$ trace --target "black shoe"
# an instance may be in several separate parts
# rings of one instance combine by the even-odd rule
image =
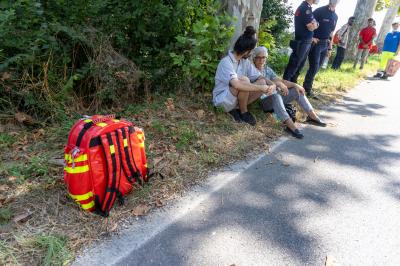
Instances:
[[[389,76],[385,73],[383,73],[383,74],[380,78],[380,79],[385,80],[387,80]]]
[[[307,92],[306,95],[308,98],[313,98],[311,99],[319,100],[319,97],[317,96],[312,92]]]
[[[249,112],[245,112],[240,115],[242,121],[251,125],[254,126],[256,125],[256,120],[254,116]]]
[[[316,120],[313,119],[308,116],[306,120],[306,123],[308,123],[316,126],[325,127],[327,126],[327,124],[321,120],[320,119]]]
[[[382,72],[378,72],[372,77],[377,78],[382,78],[384,75],[384,73]]]
[[[290,128],[286,127],[285,130],[287,132],[293,136],[294,137],[299,139],[303,139],[304,137],[304,135],[298,130],[300,129],[295,129],[293,132]]]
[[[235,109],[233,110],[229,111],[231,112],[227,112],[233,117],[234,121],[240,123],[241,121],[241,117],[239,109]]]

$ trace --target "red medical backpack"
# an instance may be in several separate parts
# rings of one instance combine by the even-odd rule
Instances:
[[[148,174],[144,144],[144,133],[142,129],[134,126],[132,123],[123,119],[115,119],[114,116],[108,116],[94,115],[96,116],[81,118],[72,128],[69,134],[68,143],[65,148],[65,156],[64,179],[67,186],[70,197],[76,201],[84,210],[97,213],[107,217],[116,199],[118,199],[123,203],[123,196],[131,192],[135,185],[141,185],[148,180]]]

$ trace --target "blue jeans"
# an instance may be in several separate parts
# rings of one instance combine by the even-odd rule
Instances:
[[[287,96],[283,96],[277,93],[269,96],[261,101],[263,110],[268,112],[273,110],[279,120],[283,122],[290,118],[285,108],[285,104],[291,103],[295,100],[306,113],[312,112],[313,108],[305,95],[299,94],[295,88],[289,88],[289,92]]]
[[[346,49],[342,47],[338,46],[337,49],[336,56],[334,60],[331,68],[336,70],[340,68],[345,56],[345,53]]]
[[[291,55],[290,56],[289,61],[284,73],[283,78],[283,79],[294,82],[295,84],[297,81],[297,77],[299,72],[299,68],[301,69],[304,64],[306,60],[311,47],[311,39],[309,40],[292,40],[290,43],[290,47],[291,47],[293,51]]]
[[[314,79],[320,68],[328,52],[328,41],[324,41],[320,40],[317,44],[313,44],[311,48],[308,56],[309,62],[309,68],[305,77],[305,79],[303,85],[307,93],[310,93],[312,89]]]

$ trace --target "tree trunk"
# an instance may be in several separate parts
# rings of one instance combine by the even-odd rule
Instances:
[[[354,60],[356,56],[357,50],[358,39],[358,35],[361,29],[367,26],[367,20],[373,15],[377,1],[378,0],[358,0],[354,15],[356,19],[349,33],[349,42],[347,48],[346,54],[346,58],[349,59]]]
[[[377,44],[380,49],[384,48],[383,47],[384,40],[387,34],[391,29],[391,25],[393,22],[399,10],[400,6],[400,0],[392,0],[392,4],[391,5],[388,9],[387,11],[381,27],[379,33],[377,40]]]
[[[236,17],[236,21],[233,23],[235,27],[235,31],[231,41],[231,48],[237,39],[243,32],[246,26],[252,26],[258,31],[263,4],[263,0],[222,0],[223,7],[231,16]]]

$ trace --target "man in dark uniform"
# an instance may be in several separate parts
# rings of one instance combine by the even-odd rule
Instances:
[[[329,0],[329,5],[321,7],[317,9],[313,12],[315,18],[319,24],[319,28],[314,31],[313,42],[310,51],[308,55],[309,63],[309,68],[306,75],[303,85],[307,94],[307,96],[315,99],[319,99],[312,93],[312,88],[314,79],[322,64],[326,56],[330,57],[333,43],[332,39],[338,18],[337,14],[335,12],[336,5],[338,4],[339,0]],[[302,65],[299,70],[301,72]]]
[[[302,2],[295,12],[295,40],[290,41],[290,46],[293,51],[290,57],[289,62],[284,72],[283,79],[296,83],[297,82],[297,78],[296,74],[299,68],[305,61],[310,50],[313,36],[313,31],[318,28],[318,23],[315,19],[312,11],[311,4],[317,4],[319,0],[307,0]]]

